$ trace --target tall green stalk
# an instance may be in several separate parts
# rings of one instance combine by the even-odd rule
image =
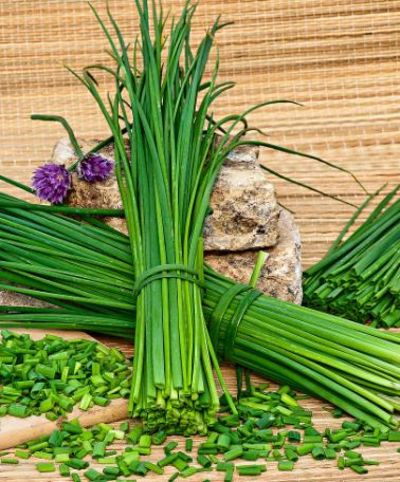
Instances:
[[[203,277],[202,231],[212,189],[221,165],[233,142],[227,137],[219,144],[214,143],[217,126],[209,117],[211,105],[223,90],[215,83],[219,67],[217,62],[210,82],[204,87],[203,78],[215,34],[223,25],[217,20],[205,36],[196,52],[192,53],[190,42],[190,23],[196,8],[187,3],[180,18],[172,25],[167,48],[164,37],[165,21],[161,11],[153,5],[151,12],[145,0],[135,2],[140,18],[140,42],[135,45],[133,60],[128,54],[128,48],[117,23],[108,11],[108,17],[117,40],[113,39],[110,31],[94,9],[94,13],[109,42],[116,65],[113,73],[117,86],[109,109],[102,99],[91,75],[77,76],[91,92],[107,122],[114,138],[116,173],[130,236],[133,267],[136,280],[134,295],[136,306],[135,361],[129,409],[131,415],[144,418],[149,429],[165,428],[170,431],[188,433],[205,432],[209,423],[213,422],[219,405],[210,356],[213,349],[208,338],[202,309],[200,283]],[[130,153],[126,151],[121,124],[129,139]],[[162,61],[162,52],[166,50],[166,61]],[[139,53],[141,57],[140,75],[138,60]]]

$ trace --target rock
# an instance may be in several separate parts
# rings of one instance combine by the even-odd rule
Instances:
[[[20,307],[27,306],[38,307],[42,308],[45,307],[49,307],[50,305],[38,299],[34,299],[30,297],[17,293],[10,292],[0,291],[0,306],[9,306]]]
[[[268,253],[268,258],[261,274],[257,287],[267,294],[285,300],[301,304],[302,294],[301,281],[300,236],[293,217],[278,205],[273,184],[269,182],[264,171],[257,165],[258,149],[241,147],[230,154],[222,169],[214,189],[211,201],[212,213],[206,221],[205,230],[205,261],[222,273],[245,284],[250,278],[258,250],[262,249]],[[122,206],[115,176],[102,183],[90,184],[82,180],[74,172],[72,182],[72,188],[68,201],[72,205],[86,207],[118,208]],[[53,162],[69,165],[75,161],[75,156],[68,139],[63,139],[58,142],[53,151]],[[0,293],[0,304],[20,306],[26,305],[43,306],[40,301],[35,301],[17,294]],[[107,218],[106,223],[123,232],[127,232],[124,220],[116,218]],[[81,141],[82,150],[88,150],[97,143],[93,141]],[[109,146],[100,153],[113,160],[113,147]]]
[[[279,207],[276,200],[274,186],[267,180],[266,175],[255,163],[257,155],[250,162],[246,159],[254,153],[253,149],[243,153],[243,159],[240,153],[236,153],[234,160],[227,163],[222,169],[215,185],[211,199],[212,214],[207,218],[204,231],[205,245],[205,250],[224,251],[238,251],[273,246],[277,243],[278,235],[277,224],[279,213]]]
[[[301,248],[300,235],[292,215],[282,208],[279,215],[278,228],[279,241],[273,248],[262,249],[268,253],[266,262],[261,272],[257,287],[266,294],[281,299],[301,304],[302,298],[302,291]],[[227,253],[213,252],[207,253],[205,258],[207,263],[214,269],[239,282],[245,284],[249,282],[259,250],[247,250],[240,252],[231,252]]]

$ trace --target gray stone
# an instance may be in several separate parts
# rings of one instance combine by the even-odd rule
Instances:
[[[3,306],[24,307],[25,306],[39,307],[41,308],[45,307],[49,307],[50,305],[38,299],[34,299],[30,297],[26,296],[22,294],[12,292],[0,291],[0,305]]]
[[[302,298],[301,244],[299,232],[293,217],[288,211],[281,209],[279,215],[278,228],[279,242],[273,247],[267,247],[263,249],[268,255],[257,284],[257,288],[266,294],[277,298],[301,304]],[[245,284],[249,282],[258,254],[259,250],[248,250],[239,252],[211,252],[206,255],[206,262],[213,268],[238,282]]]

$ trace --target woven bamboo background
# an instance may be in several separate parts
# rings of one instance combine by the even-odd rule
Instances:
[[[400,181],[400,0],[200,0],[193,37],[196,42],[217,14],[236,23],[220,33],[218,41],[221,60],[221,78],[236,80],[238,86],[219,103],[218,114],[238,112],[252,104],[268,99],[291,99],[302,103],[304,108],[286,105],[268,107],[252,116],[252,124],[267,131],[269,141],[316,155],[353,171],[371,192],[388,181],[389,187]],[[55,141],[64,134],[59,126],[32,122],[28,117],[33,113],[54,113],[67,117],[78,135],[89,138],[104,135],[107,131],[89,96],[62,67],[64,63],[78,69],[93,62],[106,61],[106,42],[96,24],[85,0],[0,0],[0,173],[27,183],[34,167],[48,160]],[[302,233],[304,266],[311,264],[320,258],[349,216],[353,209],[278,180],[276,184],[282,204],[294,210]],[[264,150],[260,159],[273,169],[358,204],[363,200],[363,193],[350,177],[314,162]],[[269,469],[267,479],[277,481],[354,481],[360,478],[349,473],[344,474],[333,468],[333,463],[316,463],[308,458],[302,460],[295,472],[288,474]],[[399,456],[391,445],[386,449],[369,449],[368,454],[386,463],[373,468],[365,481],[400,481]],[[109,0],[109,5],[128,37],[134,38],[137,28],[132,0]],[[20,481],[28,477],[32,480],[59,480],[55,475],[37,475],[30,463],[24,463],[17,469],[0,468],[0,480]],[[320,402],[310,401],[320,425],[329,422]],[[176,12],[182,1],[165,0],[164,5]],[[93,4],[104,14],[105,0],[93,0]],[[1,189],[18,193],[2,184]],[[222,480],[216,473],[212,480]],[[103,78],[105,89],[109,80]]]
[[[399,183],[400,103],[400,0],[201,0],[194,26],[194,42],[218,14],[236,23],[219,34],[218,44],[220,49],[222,78],[236,80],[237,86],[219,105],[219,114],[241,111],[251,104],[267,99],[287,98],[302,103],[304,107],[285,105],[266,108],[251,117],[255,125],[267,131],[270,141],[315,154],[354,171],[371,191],[384,182]],[[0,0],[0,168],[2,173],[27,182],[34,167],[49,159],[53,143],[64,133],[58,126],[29,121],[30,113],[59,113],[69,119],[77,134],[87,137],[103,135],[106,129],[89,95],[63,67],[64,63],[77,69],[94,62],[107,60],[106,43],[85,0]],[[304,243],[304,264],[308,265],[318,259],[348,217],[351,209],[283,182],[277,182],[282,203],[296,211]],[[362,192],[349,177],[313,162],[265,150],[261,155],[262,161],[281,172],[357,203],[361,202]],[[109,5],[128,37],[134,38],[137,28],[132,0],[109,0]],[[177,12],[183,0],[165,0],[165,6]],[[106,0],[94,0],[93,4],[104,14]]]

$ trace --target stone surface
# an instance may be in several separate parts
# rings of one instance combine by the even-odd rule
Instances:
[[[279,214],[278,227],[279,242],[274,247],[263,249],[268,255],[257,284],[257,288],[269,295],[280,299],[294,302],[300,304],[302,300],[302,287],[301,280],[302,276],[301,263],[301,245],[299,232],[293,217],[288,211],[281,209]],[[241,283],[245,284],[249,282],[259,250],[247,250],[240,252],[211,252],[206,254],[206,262],[217,271],[222,273]]]
[[[25,306],[40,307],[46,307],[50,306],[50,305],[38,299],[34,299],[24,295],[17,293],[10,292],[0,291],[0,306],[8,306],[21,307]]]
[[[258,250],[262,249],[268,253],[268,258],[261,274],[257,287],[267,294],[285,300],[300,303],[302,298],[301,279],[301,246],[299,233],[292,216],[277,204],[274,187],[268,180],[265,173],[257,164],[258,150],[253,148],[240,148],[230,154],[222,169],[212,195],[211,206],[213,212],[206,221],[205,238],[206,262],[222,273],[242,283],[249,281]],[[73,173],[72,188],[68,201],[72,205],[87,207],[98,207],[113,208],[122,207],[115,176],[102,183],[90,184],[80,179]],[[58,142],[53,151],[53,162],[68,165],[75,161],[75,156],[68,139],[63,139]],[[20,306],[26,305],[43,306],[42,302],[27,298],[17,294],[0,292],[0,304]],[[106,221],[115,228],[126,233],[126,226],[123,220],[109,217]],[[102,151],[103,156],[113,159],[113,150],[110,146]],[[83,150],[88,150],[97,142],[81,141]]]
[[[277,224],[279,212],[279,208],[276,200],[274,186],[267,180],[264,172],[254,164],[237,162],[227,164],[222,169],[213,191],[211,200],[212,214],[207,218],[204,231],[205,245],[205,250],[226,251],[236,251],[274,246],[277,242],[278,236]]]

